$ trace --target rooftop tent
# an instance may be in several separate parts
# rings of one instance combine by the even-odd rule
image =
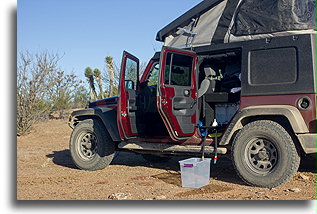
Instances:
[[[179,47],[180,48],[184,47],[208,45],[216,43],[225,43],[243,40],[246,40],[284,35],[304,33],[315,33],[316,27],[315,0],[205,0],[175,20],[158,32],[156,40],[165,42],[165,46]]]

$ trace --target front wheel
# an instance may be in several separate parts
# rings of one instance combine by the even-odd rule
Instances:
[[[233,164],[239,176],[247,183],[253,186],[272,188],[283,184],[287,182],[291,179],[298,169],[300,161],[300,158],[293,141],[291,137],[288,133],[282,126],[275,122],[267,120],[261,120],[259,121],[251,122],[241,129],[234,140],[232,148],[232,154]]]
[[[115,145],[104,126],[99,120],[95,120],[89,119],[90,120],[85,120],[76,125],[72,133],[70,140],[70,150],[72,159],[76,166],[81,169],[88,170],[98,170],[104,168],[110,164],[114,156],[115,149]]]

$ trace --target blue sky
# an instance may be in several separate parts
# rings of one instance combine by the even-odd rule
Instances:
[[[147,61],[153,56],[154,50],[159,51],[162,43],[155,41],[156,33],[162,28],[191,8],[202,0],[161,0],[157,1],[145,0],[137,0],[133,1],[129,0],[73,0],[19,0],[17,5],[18,17],[17,42],[18,52],[27,50],[33,53],[40,52],[45,50],[63,55],[60,65],[67,73],[73,72],[84,79],[83,71],[88,66],[95,68],[103,69],[105,56],[112,55],[118,65],[121,61],[121,57],[124,49],[139,57],[141,61]]]

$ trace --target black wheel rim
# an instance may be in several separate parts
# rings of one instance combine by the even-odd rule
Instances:
[[[77,152],[82,159],[87,160],[91,160],[96,155],[97,151],[97,139],[94,133],[88,132],[83,132],[79,135],[78,139],[77,148]]]
[[[276,146],[275,143],[267,139],[263,138],[253,138],[253,139],[249,141],[246,148],[245,153],[247,164],[251,170],[258,174],[260,174],[264,175],[269,173],[273,171],[275,167],[278,162],[278,151]]]

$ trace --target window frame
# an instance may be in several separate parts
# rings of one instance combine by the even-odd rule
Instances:
[[[189,87],[193,85],[193,81],[192,74],[194,67],[194,60],[195,60],[193,56],[188,55],[181,53],[177,53],[168,51],[166,54],[166,58],[164,63],[165,63],[164,75],[164,79],[163,83],[165,86],[172,87]],[[189,71],[190,83],[189,85],[175,85],[171,84],[171,76],[172,72],[171,71],[173,63],[174,56],[175,54],[180,55],[186,56],[187,57],[191,57],[192,59],[191,66]],[[171,59],[169,64],[169,68],[168,73],[169,71],[168,79],[168,83],[165,83],[165,70],[167,65],[166,63],[168,54],[171,54]]]
[[[149,85],[150,80],[149,79],[151,78],[153,70],[154,70],[154,67],[158,65],[159,66],[157,70],[158,74],[156,86],[157,85],[159,84],[159,80],[160,76],[159,77],[160,71],[160,65],[159,61],[155,62],[154,62],[151,67],[149,73],[148,71],[148,75],[145,81],[149,82],[148,83],[148,86],[155,86],[153,85]]]

